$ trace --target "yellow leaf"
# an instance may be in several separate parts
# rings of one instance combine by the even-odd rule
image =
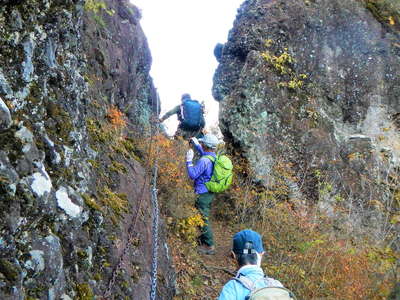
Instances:
[[[391,224],[396,224],[400,223],[400,215],[396,215],[392,217],[390,221]]]
[[[393,16],[390,16],[389,19],[389,24],[391,25],[395,25],[395,21]]]
[[[370,200],[369,203],[369,205],[373,206],[374,208],[379,210],[383,210],[384,206],[380,201],[376,200]]]

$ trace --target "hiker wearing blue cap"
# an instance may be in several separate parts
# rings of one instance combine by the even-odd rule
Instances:
[[[266,277],[261,267],[261,261],[264,254],[264,250],[260,234],[250,229],[246,229],[236,233],[233,237],[232,255],[237,261],[239,269],[236,276],[224,285],[218,300],[243,300],[250,295],[264,287],[275,287],[287,293],[283,287],[282,283],[274,279]],[[261,299],[287,299],[285,298],[258,298]]]
[[[197,160],[195,165],[193,164],[194,152],[191,148],[186,154],[186,162],[188,175],[194,182],[194,190],[197,195],[197,199],[195,203],[196,208],[198,209],[205,223],[205,226],[201,228],[199,252],[210,255],[215,253],[215,249],[212,229],[209,218],[210,218],[211,204],[214,197],[213,193],[209,192],[205,184],[207,182],[211,179],[213,171],[213,163],[207,156],[217,157],[215,151],[219,142],[217,137],[211,134],[207,134],[202,138],[198,139],[194,138],[189,139],[201,156],[201,158]]]

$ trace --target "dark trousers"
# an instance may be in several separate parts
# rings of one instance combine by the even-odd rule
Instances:
[[[203,136],[202,132],[203,128],[200,128],[196,130],[191,130],[185,129],[180,126],[179,125],[175,133],[175,137],[181,137],[185,140],[189,140],[189,138],[194,137],[199,138]]]
[[[210,221],[211,204],[214,197],[214,193],[202,193],[204,194],[199,194],[195,204],[196,207],[199,211],[202,216],[205,223],[205,224],[206,225],[201,228],[201,234],[199,238],[201,243],[209,246],[213,246],[214,244],[213,234]]]

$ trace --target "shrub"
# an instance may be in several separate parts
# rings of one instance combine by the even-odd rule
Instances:
[[[114,106],[112,106],[108,109],[107,113],[107,117],[109,121],[114,127],[118,128],[122,128],[126,127],[126,121],[124,117],[124,115],[119,109]]]
[[[358,240],[344,235],[340,237],[331,230],[332,222],[327,218],[321,215],[309,213],[303,215],[297,214],[289,204],[281,203],[265,211],[269,221],[258,228],[264,238],[267,255],[264,261],[268,275],[279,279],[302,299],[384,299],[390,291],[390,278],[394,275],[396,256],[394,252],[388,249],[384,250],[371,244],[369,240]]]
[[[86,11],[89,11],[95,14],[97,14],[101,12],[103,10],[108,14],[111,16],[112,16],[116,13],[115,12],[113,9],[109,9],[108,10],[107,5],[104,1],[92,0],[85,0],[85,2],[84,7]]]
[[[297,182],[291,164],[281,161],[276,163],[273,168],[271,184],[267,189],[254,182],[244,159],[235,154],[237,179],[232,190],[228,195],[236,211],[236,221],[243,226],[255,228],[263,235],[266,248],[266,258],[264,262],[264,268],[269,276],[279,279],[301,299],[384,299],[389,294],[392,282],[394,282],[399,254],[388,248],[384,242],[378,243],[366,237],[357,237],[336,226],[338,220],[326,217],[311,205],[307,208],[291,200],[289,196],[290,192],[287,182]],[[329,183],[318,184],[320,194],[330,189]]]
[[[184,240],[190,243],[194,246],[198,245],[196,241],[199,233],[197,228],[202,227],[206,224],[205,223],[201,215],[197,213],[189,217],[181,219],[177,221],[176,226],[175,232],[176,232],[178,237],[182,236]]]
[[[159,197],[162,213],[170,217],[169,224],[173,232],[188,241],[193,241],[193,237],[196,236],[197,227],[201,225],[197,220],[197,210],[193,208],[196,197],[191,182],[188,178],[186,173],[185,154],[188,149],[188,145],[181,139],[176,140],[172,140],[162,135],[159,135],[148,139],[141,146],[143,153],[148,153],[147,160],[147,165],[152,166],[157,161],[159,173],[158,171],[157,187],[159,191]]]

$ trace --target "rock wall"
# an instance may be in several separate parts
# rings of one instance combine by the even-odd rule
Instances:
[[[147,299],[150,291],[151,241],[151,211],[149,175],[142,165],[143,154],[137,149],[137,139],[150,135],[150,119],[156,112],[158,105],[152,80],[149,76],[151,58],[147,43],[139,24],[140,16],[138,9],[126,1],[110,0],[105,1],[87,0],[29,0],[25,1],[1,1],[0,14],[0,299],[90,299],[104,296],[111,278],[116,274],[109,298]],[[171,299],[173,292],[173,275],[163,234],[159,242],[160,249],[158,299]],[[115,269],[123,252],[125,255],[116,273]],[[129,229],[133,232],[128,241]]]
[[[336,217],[335,206],[343,201],[351,213],[351,222],[366,221],[381,234],[382,215],[376,214],[377,209],[399,215],[398,192],[400,157],[400,100],[400,25],[398,1],[318,0],[313,1],[247,0],[241,6],[227,42],[223,47],[219,65],[214,77],[213,96],[221,103],[220,123],[222,131],[227,141],[239,150],[247,160],[257,182],[264,185],[273,185],[273,167],[281,163],[291,169],[293,176],[285,178],[291,191],[290,197],[319,204],[320,208]],[[373,210],[354,209],[368,206]],[[362,212],[363,218],[356,218]]]

